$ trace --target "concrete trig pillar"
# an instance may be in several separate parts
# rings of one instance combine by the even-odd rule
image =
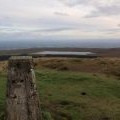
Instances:
[[[39,99],[36,86],[35,79],[35,75],[33,67],[33,61],[32,57],[26,56],[14,56],[9,59],[8,68],[8,73],[7,90],[6,107],[6,120],[42,120],[42,115],[41,113]]]

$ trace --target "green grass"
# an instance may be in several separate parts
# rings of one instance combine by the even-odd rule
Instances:
[[[38,69],[37,71],[36,69],[36,74],[38,90],[40,95],[42,110],[44,115],[44,119],[47,120],[120,120],[120,81],[114,78],[108,78],[105,76],[100,74],[96,75],[85,73],[66,72],[50,70],[44,70]],[[0,76],[0,115],[2,115],[4,111],[5,107],[5,99],[6,79],[6,75],[5,75],[1,73]]]
[[[3,120],[5,108],[5,103],[6,89],[6,75],[4,73],[0,73],[0,120]]]
[[[56,120],[120,120],[120,81],[113,78],[108,78],[103,75],[99,75],[95,76],[91,74],[82,73],[66,72],[55,71],[45,70],[37,70],[36,73],[39,91],[41,98],[42,103],[51,114]]]

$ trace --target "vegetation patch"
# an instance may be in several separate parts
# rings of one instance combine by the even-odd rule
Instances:
[[[120,120],[120,81],[118,80],[119,76],[119,71],[120,61],[117,59],[104,59],[102,60],[98,58],[99,59],[89,59],[91,60],[85,59],[73,59],[75,60],[67,59],[61,60],[53,59],[55,60],[50,59],[42,60],[42,59],[35,62],[36,73],[37,83],[38,90],[41,102],[42,111],[44,120]],[[4,120],[5,114],[4,115],[5,107],[6,85],[6,79],[7,77],[4,71],[0,73],[0,120]],[[102,61],[102,63],[100,62],[98,61]]]
[[[120,111],[120,95],[118,91],[120,91],[120,81],[114,78],[108,77],[110,78],[108,78],[103,75],[97,74],[99,75],[95,76],[92,74],[83,73],[67,72],[58,71],[50,70],[42,70],[38,69],[36,72],[37,78],[38,87],[40,95],[41,100],[44,105],[47,105],[46,108],[50,113],[53,119],[56,120],[102,120],[106,119],[111,120],[118,120],[120,119],[120,115],[118,114]]]

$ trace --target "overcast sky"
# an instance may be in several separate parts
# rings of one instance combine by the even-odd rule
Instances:
[[[104,39],[115,38],[119,39],[120,37],[120,0],[0,0],[0,40],[25,39],[51,39],[49,38],[56,39]]]

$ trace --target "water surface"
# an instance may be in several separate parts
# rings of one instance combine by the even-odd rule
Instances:
[[[96,53],[88,52],[71,52],[61,51],[63,52],[59,51],[45,51],[41,52],[37,52],[32,54],[41,55],[92,55]]]

